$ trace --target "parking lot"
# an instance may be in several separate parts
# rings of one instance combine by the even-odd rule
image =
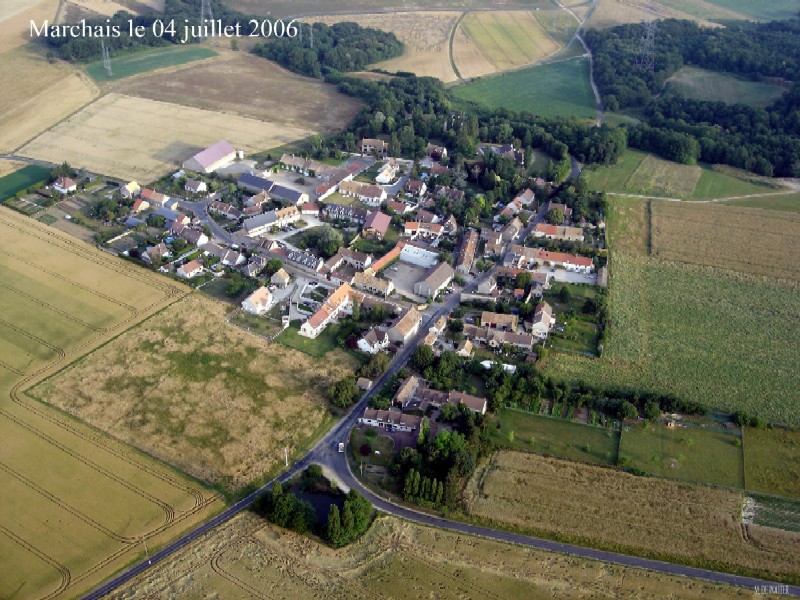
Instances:
[[[392,281],[399,294],[420,302],[424,302],[426,300],[414,294],[414,284],[422,280],[427,270],[425,268],[401,261],[399,261],[383,271],[383,275]]]

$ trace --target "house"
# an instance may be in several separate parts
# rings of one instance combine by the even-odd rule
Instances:
[[[553,225],[543,223],[539,223],[534,227],[533,236],[537,238],[542,238],[550,240],[559,240],[584,242],[584,234],[583,229],[576,227]]]
[[[559,252],[549,252],[541,249],[537,249],[534,255],[534,260],[544,265],[549,265],[555,267],[561,267],[569,271],[573,271],[583,273],[591,273],[594,269],[594,263],[592,259],[588,257],[572,255]]]
[[[531,326],[531,334],[541,339],[545,339],[555,325],[557,319],[553,316],[552,307],[546,302],[542,301],[536,306]]]
[[[168,247],[164,243],[160,243],[153,246],[148,247],[142,255],[144,261],[152,264],[163,258],[167,258],[171,256],[171,253]]]
[[[517,333],[509,331],[487,330],[487,345],[491,348],[496,349],[501,348],[506,345],[511,346],[524,351],[531,352],[536,338],[532,335],[525,333]]]
[[[383,184],[390,184],[395,178],[399,170],[399,166],[395,160],[391,159],[381,168],[375,178],[376,183]]]
[[[369,266],[372,262],[372,256],[366,253],[344,247],[338,249],[337,253],[324,263],[323,273],[330,273],[337,270],[343,264],[347,264],[357,269],[362,270]]]
[[[516,166],[524,166],[524,154],[522,151],[516,150],[512,144],[504,144],[500,145],[494,144],[486,144],[478,146],[478,152],[481,156],[485,156],[490,152],[507,159],[513,160]]]
[[[291,278],[284,268],[280,268],[279,270],[274,273],[270,279],[271,283],[281,288],[285,288],[290,282]]]
[[[456,262],[456,272],[462,275],[468,275],[471,271],[474,260],[478,242],[478,232],[475,230],[469,230],[462,242]]]
[[[241,174],[237,181],[237,186],[242,189],[246,190],[259,195],[263,192],[269,192],[273,186],[274,182],[264,177],[259,176],[251,172]]]
[[[320,211],[321,209],[319,204],[310,202],[305,203],[300,205],[300,214],[306,216],[319,216]]]
[[[488,311],[483,311],[480,320],[481,326],[491,329],[497,329],[507,331],[516,331],[518,323],[518,319],[517,315],[509,314],[501,314]]]
[[[481,228],[481,238],[485,241],[484,248],[484,256],[496,256],[502,254],[505,249],[506,243],[501,232],[486,228]]]
[[[236,159],[237,153],[234,147],[225,140],[216,143],[195,155],[183,163],[182,167],[187,170],[206,174],[211,173],[218,169],[231,163]]]
[[[438,240],[442,236],[444,229],[443,225],[439,223],[429,223],[417,221],[409,221],[404,224],[404,235],[413,240],[415,239],[422,238],[428,241]]]
[[[213,256],[219,258],[221,263],[226,266],[233,267],[239,266],[246,261],[246,257],[237,251],[228,248],[224,248],[214,243],[208,243],[203,246],[203,251],[206,256]]]
[[[189,243],[199,247],[203,246],[209,242],[209,238],[201,231],[187,227],[183,227],[179,233],[179,237],[183,239]]]
[[[246,235],[250,237],[257,237],[266,234],[273,227],[277,227],[276,222],[275,211],[271,211],[269,212],[256,215],[245,219],[243,223],[243,229]]]
[[[497,289],[497,281],[493,276],[489,276],[484,280],[480,282],[477,288],[478,293],[483,294],[490,294]]]
[[[452,214],[447,217],[442,224],[444,234],[451,236],[455,236],[458,232],[458,225],[455,218]]]
[[[131,209],[131,213],[136,214],[145,210],[150,207],[149,203],[141,198],[137,198],[134,202]]]
[[[360,350],[366,353],[375,354],[387,348],[389,344],[389,338],[387,333],[379,330],[376,328],[372,328],[358,341],[357,345]]]
[[[377,239],[382,239],[388,230],[391,223],[391,217],[388,215],[380,211],[375,211],[377,212],[370,213],[365,222],[361,233],[367,237],[371,237]]]
[[[441,263],[431,269],[423,280],[414,284],[414,293],[427,298],[434,298],[445,288],[452,282],[455,272],[452,267],[446,263]]]
[[[468,338],[461,341],[456,350],[456,354],[461,357],[468,358],[472,356],[474,349],[472,342]]]
[[[434,188],[434,196],[441,198],[447,198],[453,201],[458,202],[463,201],[464,197],[464,192],[460,190],[446,186],[439,185]]]
[[[403,202],[398,201],[394,200],[388,200],[387,203],[387,209],[391,210],[393,213],[402,215],[414,209],[411,206]]]
[[[287,253],[287,259],[292,262],[317,272],[321,270],[325,262],[320,258],[309,252],[301,250],[292,250]]]
[[[237,220],[242,217],[242,212],[231,205],[220,201],[212,201],[208,207],[208,211],[216,213],[232,219]]]
[[[530,206],[535,200],[535,195],[534,191],[528,188],[516,196],[514,200],[520,202],[521,206],[526,208]]]
[[[551,210],[560,209],[564,217],[564,222],[561,224],[571,222],[572,218],[572,209],[561,203],[548,202],[545,207],[544,212],[545,215],[549,213]]]
[[[121,195],[125,198],[134,198],[140,193],[141,189],[139,185],[135,181],[131,181],[120,188]]]
[[[502,219],[510,219],[517,215],[523,208],[521,201],[516,199],[508,203],[502,210],[499,214],[495,216],[495,221],[498,221]]]
[[[262,190],[246,200],[245,199],[244,206],[247,207],[256,207],[260,208],[271,200],[271,197],[267,191]]]
[[[77,183],[69,177],[63,177],[63,176],[56,179],[56,180],[51,187],[62,194],[66,194],[77,191]]]
[[[360,272],[354,275],[352,282],[353,286],[359,289],[375,294],[387,297],[395,290],[394,285],[392,281],[380,278],[368,273]]]
[[[356,384],[358,388],[363,391],[367,391],[373,387],[373,381],[367,378],[363,377],[359,377]]]
[[[267,259],[259,255],[252,255],[249,260],[248,263],[241,268],[243,274],[248,277],[255,278],[267,267]]]
[[[362,293],[356,292],[349,284],[344,283],[332,294],[327,298],[318,311],[311,316],[308,320],[301,325],[299,333],[300,335],[314,339],[321,333],[330,322],[338,318],[340,314],[350,314],[354,301],[362,302],[364,297]]]
[[[443,315],[429,328],[429,332],[433,333],[437,336],[443,335],[445,329],[448,321],[447,316]]]
[[[376,185],[365,185],[355,194],[361,202],[371,206],[378,206],[387,199],[387,192],[382,188]]]
[[[446,161],[448,156],[447,149],[443,146],[439,146],[429,143],[427,144],[425,151],[426,155],[434,160],[439,161]]]
[[[409,180],[405,185],[405,191],[413,196],[420,197],[426,193],[427,189],[427,185],[423,181],[413,180]]]
[[[186,279],[190,279],[199,275],[203,273],[204,269],[202,264],[197,260],[193,260],[181,266],[176,270],[178,276]]]
[[[523,228],[523,225],[519,218],[514,217],[511,221],[509,221],[506,225],[501,231],[502,237],[505,242],[510,242],[514,240]]]
[[[323,209],[323,214],[326,219],[333,220],[343,220],[363,224],[366,220],[369,213],[366,209],[358,207],[329,203]]]
[[[464,392],[450,391],[447,398],[448,403],[455,404],[462,404],[474,412],[483,415],[487,409],[487,400],[484,398],[473,396]]]
[[[383,140],[366,138],[361,140],[360,146],[361,148],[361,154],[378,154],[385,156],[389,149],[389,144]]]
[[[191,179],[188,179],[185,184],[185,190],[191,193],[203,193],[207,192],[207,184],[203,181]]]
[[[269,189],[270,196],[277,199],[287,201],[295,205],[301,205],[310,201],[307,193],[282,185],[274,183]]]
[[[359,423],[367,426],[404,432],[410,432],[418,430],[425,418],[417,415],[406,414],[397,410],[380,410],[367,408],[364,412],[363,416],[358,419]]]
[[[415,308],[410,308],[408,311],[395,321],[388,331],[389,338],[392,342],[399,343],[405,343],[418,332],[422,319],[421,315]]]
[[[243,310],[255,315],[263,315],[269,310],[273,302],[273,297],[270,291],[267,287],[262,286],[249,295],[241,304]]]

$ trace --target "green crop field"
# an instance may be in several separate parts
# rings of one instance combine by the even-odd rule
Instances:
[[[758,20],[771,20],[788,19],[796,17],[800,9],[797,0],[770,0],[767,2],[755,2],[751,0],[705,0],[712,4],[734,11]]]
[[[693,67],[683,67],[668,81],[666,89],[668,93],[699,100],[712,101],[719,101],[731,104],[737,103],[755,107],[762,107],[771,103],[780,97],[789,89],[790,85],[786,84],[782,85],[763,82],[757,82],[745,80],[730,75]]]
[[[0,178],[0,203],[12,197],[18,192],[36,184],[46,183],[50,175],[49,169],[35,165],[30,165]]]
[[[588,60],[584,58],[577,58],[550,64],[537,66],[494,77],[488,77],[454,87],[453,92],[458,97],[494,108],[505,108],[515,111],[525,111],[548,117],[563,116],[584,119],[594,119],[596,115],[595,99],[588,78]]]
[[[86,73],[96,81],[103,81],[116,80],[158,69],[174,66],[217,56],[217,52],[212,49],[194,46],[176,46],[169,47],[133,53],[111,58],[113,77],[109,78],[104,68],[103,61],[96,61],[85,66]]]
[[[707,165],[684,165],[665,160],[640,151],[627,150],[615,165],[588,169],[584,173],[590,188],[609,193],[632,194],[654,197],[680,198],[690,200],[699,200],[773,193],[780,189],[775,183],[748,173],[724,167],[714,167]]]
[[[621,434],[619,461],[622,466],[634,467],[642,471],[672,478],[701,483],[708,483],[731,487],[744,488],[742,441],[739,435],[689,426],[679,426],[672,428],[659,424],[655,425],[626,427]]]
[[[2,208],[0,212],[0,320],[0,434],[5,448],[0,463],[0,483],[4,491],[4,505],[0,515],[0,550],[5,568],[0,571],[0,598],[70,598],[78,596],[142,554],[142,535],[151,547],[162,544],[220,507],[216,493],[128,446],[32,398],[24,390],[166,306],[182,298],[185,288],[110,256],[35,221]]]
[[[609,465],[616,463],[619,432],[609,429],[581,424],[556,418],[546,417],[511,409],[501,409],[491,421],[488,430],[492,441],[502,447],[518,451],[538,453],[585,462]],[[513,431],[513,441],[509,441],[509,435]]]
[[[757,429],[747,428],[744,437],[744,448],[746,487],[750,491],[757,491],[800,499],[800,431],[777,428],[765,429]]]
[[[800,193],[789,193],[787,194],[778,194],[758,197],[723,201],[719,204],[742,207],[748,207],[778,211],[793,212],[800,212]]]

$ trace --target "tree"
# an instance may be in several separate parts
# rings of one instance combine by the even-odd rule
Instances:
[[[434,350],[429,346],[425,345],[421,345],[417,347],[412,356],[412,364],[418,371],[423,372],[428,368],[433,365],[435,359]]]
[[[565,219],[564,213],[561,208],[556,207],[549,210],[544,219],[549,223],[555,225],[562,225]]]
[[[166,218],[162,215],[155,214],[151,214],[148,218],[148,223],[153,227],[159,228],[163,228],[166,222]]]
[[[333,547],[338,547],[344,545],[343,538],[342,523],[339,508],[335,503],[330,506],[326,531],[326,537]]]
[[[267,275],[271,277],[273,275],[284,266],[281,260],[277,258],[274,258],[269,260],[266,266],[265,270]]]
[[[560,302],[565,303],[569,303],[572,299],[572,294],[570,290],[566,285],[562,285],[558,293],[558,297]]]
[[[659,419],[661,415],[661,411],[659,405],[655,402],[649,399],[644,406],[644,418],[651,422],[655,422]]]
[[[524,271],[517,275],[516,280],[516,285],[518,288],[525,289],[532,283],[532,276],[530,272]]]
[[[340,408],[347,408],[354,402],[357,396],[358,392],[356,385],[356,380],[354,376],[347,376],[330,387],[329,395],[329,399],[332,404]]]
[[[618,416],[621,420],[632,419],[638,417],[638,410],[635,405],[630,402],[626,400],[621,402],[618,410]]]
[[[341,233],[330,226],[325,225],[317,238],[315,245],[317,249],[324,257],[329,258],[334,255],[343,244],[343,237]]]

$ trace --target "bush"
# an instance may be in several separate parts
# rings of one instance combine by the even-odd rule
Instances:
[[[370,455],[372,451],[372,447],[370,443],[365,443],[363,444],[362,444],[359,450],[360,454],[365,457]]]
[[[374,438],[377,436],[377,432],[374,428],[370,427],[371,428],[367,428],[365,432],[365,436],[369,438]]]

